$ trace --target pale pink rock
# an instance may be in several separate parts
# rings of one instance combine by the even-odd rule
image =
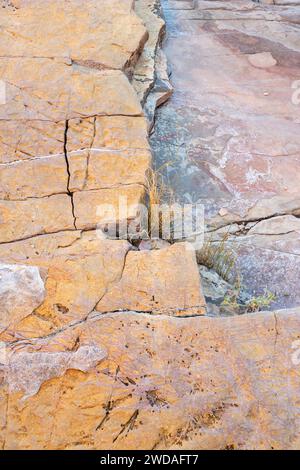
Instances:
[[[260,68],[269,68],[274,66],[278,63],[277,62],[274,58],[270,52],[261,52],[263,53],[258,53],[249,55],[248,58],[249,62],[255,67]]]

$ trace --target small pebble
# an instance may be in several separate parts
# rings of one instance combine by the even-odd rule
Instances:
[[[219,215],[222,217],[226,216],[228,214],[228,210],[225,208],[221,208],[219,212]]]

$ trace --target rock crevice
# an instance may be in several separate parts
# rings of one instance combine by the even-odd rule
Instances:
[[[298,373],[290,352],[299,336],[300,312],[296,309],[224,318],[205,317],[206,308],[194,252],[188,249],[186,243],[156,244],[161,249],[138,249],[126,239],[110,239],[95,229],[107,220],[98,213],[99,206],[110,204],[117,211],[120,198],[127,198],[130,208],[125,217],[134,222],[138,219],[138,204],[146,199],[147,173],[153,162],[147,134],[153,127],[155,111],[172,93],[166,59],[160,43],[165,29],[158,0],[87,0],[83,10],[81,0],[17,0],[3,3],[0,36],[0,80],[6,84],[5,101],[0,107],[0,444],[3,449],[262,449],[299,447]],[[269,24],[273,17],[265,7],[248,2],[169,1],[169,11],[176,11],[175,24],[168,23],[170,36],[182,15],[188,14],[192,24],[205,23],[203,38],[207,40],[223,28],[222,8],[238,26],[241,10],[243,14],[241,28],[250,23],[252,11]],[[290,235],[286,228],[292,220],[274,218],[254,224],[246,235],[264,238],[266,233]],[[226,148],[229,129],[218,132],[211,122],[209,127],[213,134],[212,146]],[[290,12],[285,8],[275,19],[290,18]],[[297,222],[293,220],[293,233],[298,233]],[[256,66],[265,58],[255,57]],[[234,33],[228,39],[236,44]],[[244,151],[240,142],[237,151]],[[297,150],[288,148],[289,155]]]

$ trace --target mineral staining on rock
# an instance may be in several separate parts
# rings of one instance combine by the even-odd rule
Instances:
[[[101,305],[101,311],[140,309],[151,313],[159,309],[172,315],[182,311],[197,314],[203,313],[204,305],[194,256],[183,248],[168,247],[163,254],[154,255],[138,251],[129,256],[134,248],[128,241],[103,239],[95,229],[105,221],[98,206],[112,205],[117,219],[133,221],[138,217],[138,204],[146,201],[146,175],[151,163],[151,153],[148,142],[147,123],[138,97],[129,80],[137,63],[137,73],[148,59],[143,51],[147,37],[150,64],[147,79],[153,80],[155,65],[155,53],[164,24],[150,9],[150,2],[139,2],[139,11],[146,18],[156,18],[158,24],[150,36],[141,19],[132,8],[132,1],[88,1],[81,15],[82,6],[79,1],[63,2],[49,1],[43,3],[33,0],[15,2],[14,7],[4,9],[1,34],[1,48],[10,51],[9,56],[3,52],[0,62],[0,77],[6,84],[6,101],[0,108],[1,127],[0,164],[0,257],[3,262],[32,266],[27,269],[42,269],[45,274],[45,299],[35,308],[16,315],[17,321],[7,325],[1,338],[7,340],[14,338],[43,336],[87,318],[96,307]],[[134,287],[139,293],[139,283],[143,284],[148,301],[135,300]],[[131,284],[123,274],[134,269],[138,264],[140,272]],[[153,284],[153,261],[158,264],[162,278]],[[128,209],[126,215],[119,213],[120,198],[127,201]],[[183,271],[188,266],[191,276],[184,281]],[[110,296],[115,288],[117,295],[114,303]],[[162,269],[166,258],[169,270]],[[163,295],[163,290],[171,295]]]
[[[16,449],[142,449],[258,449],[299,448],[299,408],[298,404],[299,374],[291,360],[291,341],[297,337],[299,330],[299,310],[278,313],[262,313],[224,319],[201,317],[184,319],[164,316],[151,316],[134,312],[105,315],[96,314],[85,322],[45,339],[32,340],[19,345],[20,349],[9,348],[8,353],[13,367],[9,391],[3,384],[1,389],[6,425],[0,438],[5,448]],[[29,371],[33,380],[29,383],[24,371],[28,369],[28,360],[31,355],[33,364]],[[88,345],[90,356],[85,358]]]
[[[171,246],[168,242],[143,240],[139,249],[130,240],[106,238],[96,228],[102,221],[97,209],[100,204],[111,204],[117,210],[120,196],[126,197],[132,206],[126,217],[136,221],[139,202],[146,200],[146,177],[152,159],[146,132],[151,128],[154,110],[171,93],[165,59],[159,45],[164,25],[157,0],[136,0],[134,11],[132,0],[88,0],[84,5],[78,0],[15,0],[1,3],[0,54],[0,79],[6,83],[6,101],[0,108],[0,442],[2,449],[148,449],[299,448],[298,372],[292,358],[293,342],[299,340],[299,309],[229,318],[208,318],[194,253],[182,242]],[[278,250],[283,230],[290,250],[297,250],[298,218],[286,216],[247,226],[247,249],[270,234]],[[269,12],[247,2],[220,2],[213,2],[221,25],[224,7],[228,14],[239,17],[240,11],[257,13],[262,20],[269,18]],[[255,69],[270,73],[280,67],[284,54],[279,59],[272,48],[266,56],[254,48],[249,52],[256,65]],[[210,15],[211,2],[169,1],[170,8],[178,9],[179,17],[197,4]],[[226,224],[232,212],[226,197],[219,209],[224,208],[222,219]],[[288,10],[284,10],[289,32],[286,40],[292,43],[293,33]],[[212,131],[210,146],[218,145],[224,134]],[[274,153],[281,144],[278,135],[274,141]],[[202,38],[212,40],[205,29]],[[240,29],[247,26],[247,21],[241,21]]]
[[[163,18],[160,0],[135,0],[135,8],[137,13],[143,20],[149,33],[149,37],[135,68],[133,79],[133,85],[142,104],[148,121],[149,131],[154,123],[155,112],[157,108],[168,100],[172,93],[173,89],[169,79],[167,61],[164,53],[161,47],[161,43],[165,32],[165,23]]]
[[[173,96],[165,106],[158,110],[155,130],[151,139],[157,167],[162,167],[167,180],[180,200],[185,202],[200,201],[205,207],[207,223],[210,231],[223,227],[232,234],[231,242],[240,262],[238,267],[248,290],[254,295],[261,294],[266,287],[277,296],[276,307],[292,307],[300,304],[299,290],[294,288],[299,276],[299,232],[276,231],[270,236],[253,235],[245,240],[242,234],[247,234],[253,223],[267,218],[272,227],[272,217],[299,215],[300,201],[299,183],[300,143],[300,106],[293,103],[294,84],[299,78],[300,51],[299,36],[299,2],[207,1],[162,0],[168,34],[164,50],[172,70]]]
[[[37,267],[17,265],[12,265],[0,263],[0,308],[1,312],[0,325],[0,333],[9,328],[13,328],[20,320],[33,312],[44,301],[45,293],[44,284]]]
[[[11,353],[7,352],[7,365],[9,369],[8,379],[10,392],[20,391],[24,395],[24,399],[37,394],[42,384],[50,379],[63,376],[66,371],[72,369],[85,372],[97,366],[106,356],[106,352],[101,349],[97,346],[92,344],[88,344],[80,346],[72,351],[63,351],[59,352],[53,351],[46,352],[30,351],[22,351],[18,353]]]

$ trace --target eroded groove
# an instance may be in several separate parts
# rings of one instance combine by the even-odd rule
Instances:
[[[77,230],[76,223],[75,207],[74,206],[73,194],[70,190],[70,182],[71,176],[69,163],[68,156],[68,136],[69,124],[69,120],[65,120],[64,144],[64,153],[66,165],[68,176],[67,187],[67,191],[69,195],[71,200],[72,212],[74,227],[75,230]]]

